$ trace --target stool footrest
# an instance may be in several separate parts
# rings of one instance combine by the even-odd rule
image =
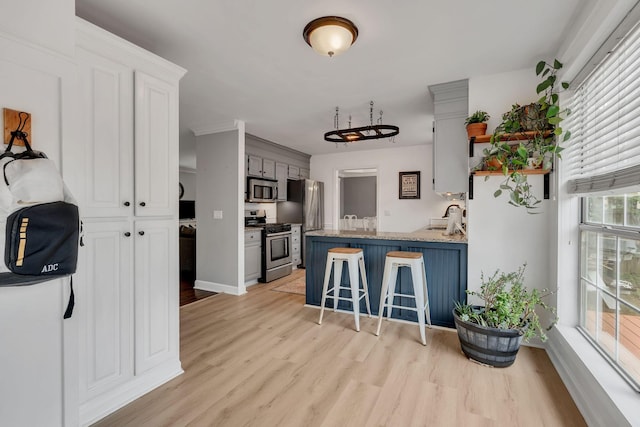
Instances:
[[[384,307],[385,308],[389,309],[390,308],[400,309],[407,310],[417,311],[421,308],[417,307],[411,307],[395,305],[385,304]],[[429,304],[425,304],[424,308],[421,309],[425,311],[428,305]]]

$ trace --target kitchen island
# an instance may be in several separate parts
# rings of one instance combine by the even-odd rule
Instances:
[[[459,234],[450,236],[444,235],[442,230],[422,230],[411,233],[396,233],[392,232],[323,230],[307,232],[306,237],[306,304],[320,306],[327,252],[331,247],[351,247],[363,249],[372,315],[378,314],[383,273],[386,253],[390,251],[403,251],[422,252],[425,262],[432,324],[440,326],[454,327],[452,312],[455,301],[462,301],[466,299],[467,277],[467,238]],[[401,268],[398,275],[398,292],[405,294],[413,294],[409,269]],[[417,316],[414,311],[393,309],[392,317],[417,322]],[[347,301],[339,301],[338,309],[352,311],[352,303]],[[406,298],[396,298],[396,305],[400,300],[402,305],[413,306],[413,300]],[[343,270],[343,283],[349,283],[348,272],[346,266]],[[360,313],[366,313],[365,302],[361,301]],[[333,299],[327,299],[327,307],[333,307]],[[347,296],[348,292],[344,290],[342,296]]]

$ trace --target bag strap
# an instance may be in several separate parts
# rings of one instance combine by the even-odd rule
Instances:
[[[28,135],[23,130],[29,118],[28,114],[20,111],[19,116],[19,123],[17,129],[11,132],[11,138],[7,147],[4,152],[0,155],[0,159],[5,157],[24,158],[39,158],[46,157],[41,153],[34,151],[31,146],[28,140]],[[16,154],[11,151],[14,142],[16,138],[23,142],[26,150],[24,152]]]
[[[63,316],[63,319],[67,319],[71,317],[72,315],[75,303],[75,300],[73,288],[73,276],[70,276],[70,294],[68,303],[67,307]]]

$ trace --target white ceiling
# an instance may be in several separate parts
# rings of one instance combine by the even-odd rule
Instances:
[[[341,127],[346,127],[349,113],[353,116],[352,126],[367,126],[369,119],[369,100],[375,101],[375,111],[384,110],[384,123],[401,127],[395,143],[404,146],[430,143],[433,108],[428,91],[428,85],[501,72],[534,67],[539,59],[553,59],[586,0],[448,0],[444,1],[408,0],[195,0],[191,1],[147,0],[75,0],[78,15],[189,70],[180,85],[180,129],[202,130],[230,123],[235,119],[245,120],[247,132],[309,154],[329,153],[336,150],[335,144],[323,141],[323,133],[332,129],[335,106],[341,107]],[[349,51],[330,59],[315,53],[302,39],[302,30],[310,20],[325,15],[339,15],[351,20],[359,27],[359,38]],[[388,146],[389,142],[369,141],[356,144],[345,149],[354,150]],[[190,159],[184,155],[191,147],[182,147],[181,164],[189,166]]]

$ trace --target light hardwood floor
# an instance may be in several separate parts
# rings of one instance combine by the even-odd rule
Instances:
[[[375,336],[376,318],[361,318],[361,332],[355,332],[352,315],[326,311],[322,326],[316,324],[320,311],[304,306],[304,296],[270,290],[305,273],[299,269],[292,276],[269,283],[252,286],[247,294],[239,297],[221,294],[181,307],[181,359],[185,373],[97,423],[98,426],[470,426],[582,426],[584,421],[544,351],[523,346],[514,365],[503,369],[485,367],[467,360],[461,352],[455,330],[427,329],[427,347],[421,345],[417,325],[384,321],[380,337]]]

